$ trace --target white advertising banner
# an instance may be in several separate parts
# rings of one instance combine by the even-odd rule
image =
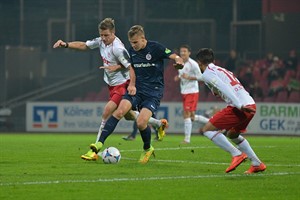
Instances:
[[[94,103],[90,103],[84,102],[80,103],[76,102],[28,102],[26,109],[26,131],[43,132],[93,132],[98,133],[102,112],[106,102]],[[257,103],[257,113],[251,122],[248,127],[248,132],[255,134],[263,134],[300,135],[300,104],[288,104],[266,103]],[[183,133],[184,129],[184,123],[182,115],[182,103],[177,103],[162,103],[156,115],[158,119],[167,118],[169,122],[169,128],[166,132],[173,133]],[[115,132],[124,133],[131,133],[133,122],[122,119],[117,126]],[[222,108],[227,105],[217,102],[219,103],[199,103],[197,113],[203,115],[204,115],[206,111],[216,106]],[[193,125],[193,133],[197,133],[202,124],[194,122]]]

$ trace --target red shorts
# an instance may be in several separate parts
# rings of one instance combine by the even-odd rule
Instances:
[[[115,102],[118,106],[121,100],[122,100],[122,96],[126,93],[128,85],[129,85],[130,80],[129,80],[124,83],[119,85],[113,86],[108,86],[109,90],[109,94],[110,96],[109,100],[113,101],[114,102]]]
[[[183,110],[186,111],[196,111],[198,101],[199,97],[199,93],[192,93],[190,94],[182,94],[183,104]]]
[[[213,116],[211,117],[209,121],[216,127],[221,130],[225,129],[233,131],[237,133],[245,132],[247,127],[251,120],[254,116],[255,113],[250,113],[242,111],[236,107],[228,106],[227,107],[218,112]],[[250,107],[256,109],[256,105],[254,104],[252,105],[247,105]]]

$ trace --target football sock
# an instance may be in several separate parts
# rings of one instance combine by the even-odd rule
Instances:
[[[133,128],[133,130],[131,134],[130,135],[131,137],[135,138],[138,131],[137,125],[136,121],[134,121]]]
[[[185,119],[184,120],[184,132],[185,136],[184,141],[186,142],[190,142],[191,135],[192,129],[192,123],[191,118],[187,118]]]
[[[239,149],[243,152],[247,154],[248,158],[251,160],[251,164],[254,166],[259,166],[261,162],[251,147],[249,143],[243,136],[239,135],[237,138],[231,139],[232,141],[233,142],[238,145]]]
[[[203,133],[205,134],[204,135],[214,142],[215,144],[224,150],[228,152],[233,156],[236,156],[241,155],[241,151],[239,150],[231,144],[228,140],[223,134],[218,132],[219,131],[207,131]]]
[[[99,140],[103,144],[106,139],[114,130],[119,121],[118,119],[113,116],[110,116],[108,120],[106,121],[105,125],[102,130]]]
[[[144,150],[146,150],[150,148],[151,140],[151,129],[148,125],[146,128],[147,129],[141,130],[140,129],[141,136],[144,143],[144,147],[143,145]]]
[[[138,111],[133,111],[135,114],[135,119],[138,117],[139,113]]]
[[[107,120],[102,120],[99,128],[96,140],[97,143],[99,141],[102,130],[105,125],[106,121]]]
[[[207,118],[201,115],[195,115],[194,121],[200,122],[201,123],[205,123],[206,124],[209,120],[209,118]]]
[[[161,126],[161,121],[152,117],[151,116],[148,122],[148,124],[152,125],[153,127],[157,128]]]

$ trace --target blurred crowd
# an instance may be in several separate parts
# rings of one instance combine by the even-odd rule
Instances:
[[[216,64],[229,70],[232,71],[242,84],[255,100],[257,102],[300,102],[300,65],[298,62],[296,51],[292,49],[288,52],[288,56],[285,58],[280,58],[271,52],[266,54],[265,58],[257,60],[245,60],[240,57],[238,52],[234,50],[230,51],[227,59],[223,61],[216,60]],[[162,101],[166,101],[181,102],[182,99],[178,82],[174,82],[173,78],[178,72],[174,70],[173,63],[170,62],[165,69],[165,91]],[[78,97],[74,98],[74,101],[106,101],[108,97],[107,96],[108,91],[107,87],[103,87],[99,92],[88,92],[85,97]],[[200,101],[202,102],[219,101],[219,99],[213,96],[211,92],[200,82],[201,87],[200,96]]]
[[[246,61],[239,58],[234,50],[230,51],[230,56],[228,60],[226,60],[223,66],[228,69],[234,72],[243,85],[257,101],[276,102],[299,102],[300,92],[300,65],[298,65],[298,59],[296,53],[293,49],[288,52],[288,57],[284,58],[280,58],[271,52],[267,53],[264,59],[258,60],[253,61],[249,60]]]

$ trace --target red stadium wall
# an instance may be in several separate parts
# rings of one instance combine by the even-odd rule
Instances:
[[[262,11],[265,16],[268,13],[284,13],[299,12],[300,10],[300,1],[298,0],[263,0],[262,3]]]

